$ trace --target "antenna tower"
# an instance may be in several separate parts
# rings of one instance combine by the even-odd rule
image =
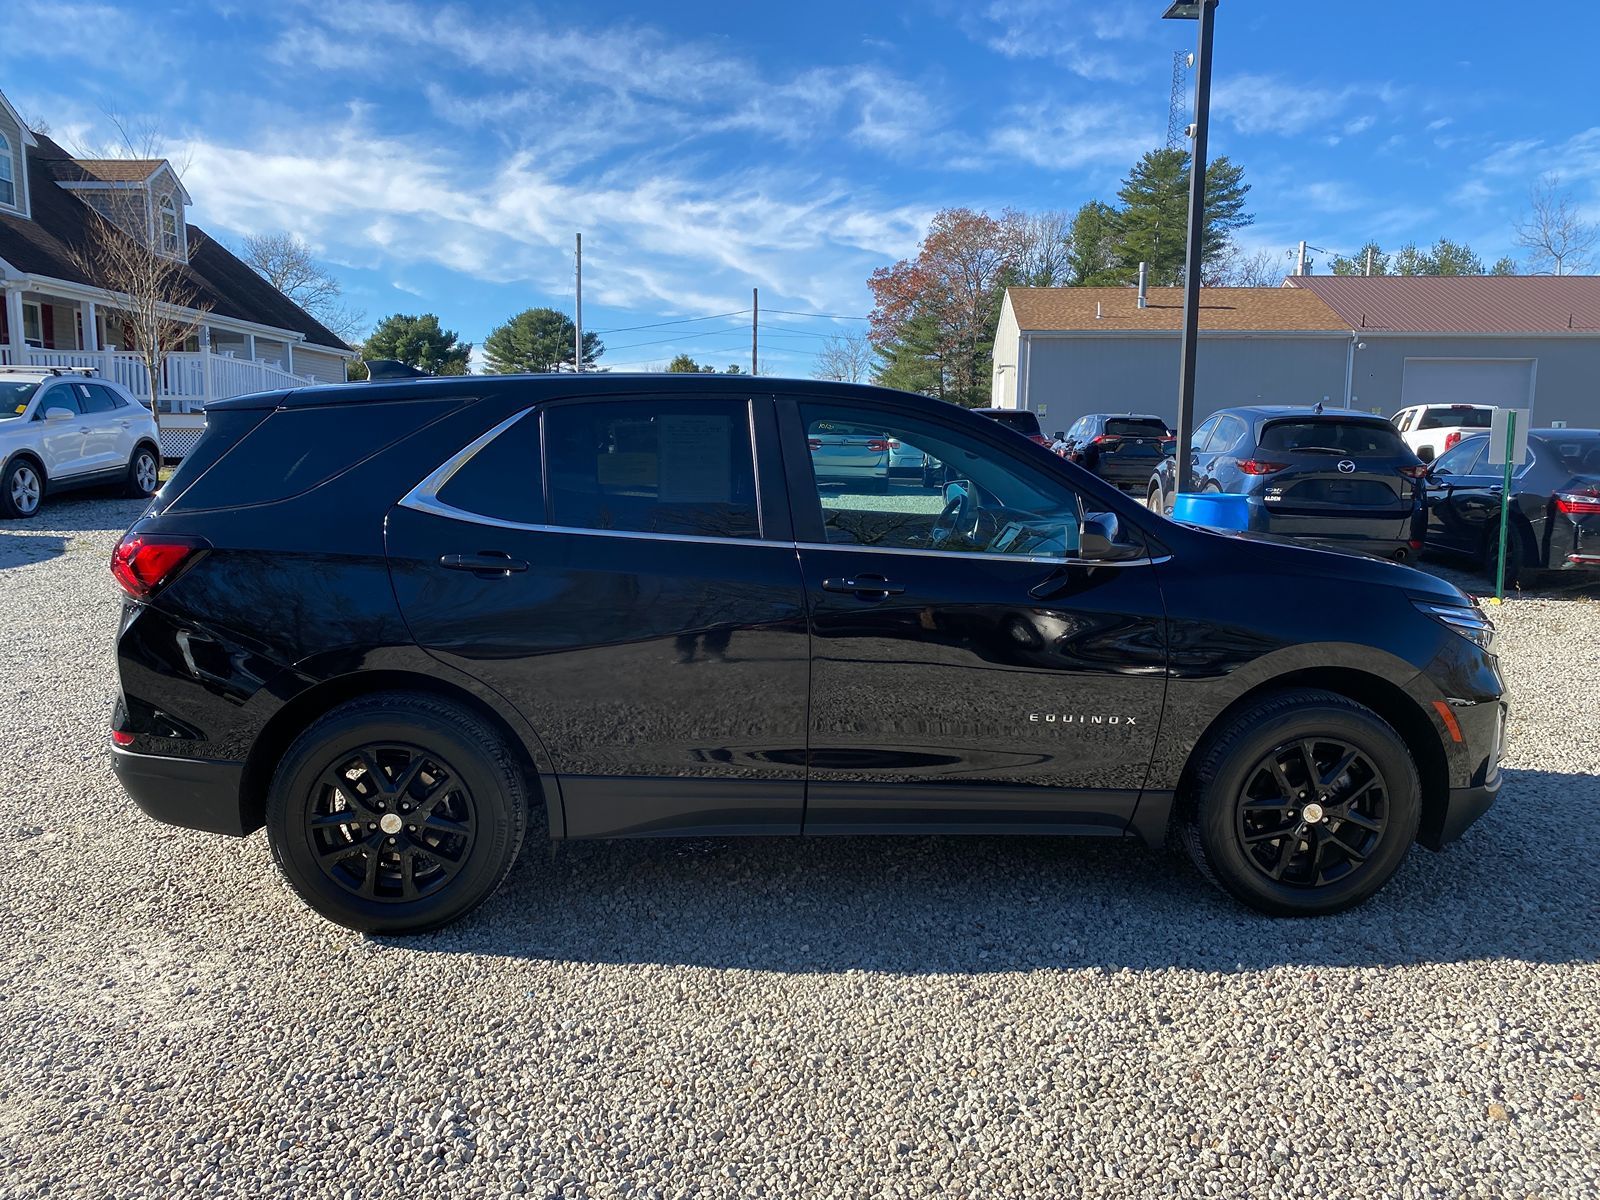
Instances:
[[[1190,66],[1191,52],[1179,50],[1173,53],[1166,149],[1180,149],[1185,146],[1188,126],[1188,98],[1187,75]]]

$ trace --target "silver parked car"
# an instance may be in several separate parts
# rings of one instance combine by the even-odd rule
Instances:
[[[891,463],[891,440],[880,431],[829,421],[817,421],[809,429],[808,442],[815,476],[819,483],[862,487],[880,492],[887,488]],[[917,455],[917,469],[921,470],[921,454]]]

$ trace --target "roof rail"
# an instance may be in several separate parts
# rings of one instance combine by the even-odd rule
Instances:
[[[46,369],[54,376],[73,375],[81,375],[87,377],[98,377],[98,368],[91,366],[53,366]]]

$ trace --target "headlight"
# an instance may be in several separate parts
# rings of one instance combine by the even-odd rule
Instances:
[[[1496,632],[1492,622],[1477,606],[1447,604],[1418,600],[1413,600],[1416,608],[1486,650],[1491,650]]]

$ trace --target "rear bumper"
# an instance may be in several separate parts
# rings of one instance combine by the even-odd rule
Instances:
[[[1349,549],[1387,556],[1412,552],[1419,548],[1411,543],[1420,539],[1421,530],[1417,512],[1388,510],[1372,516],[1354,515],[1347,512],[1316,512],[1268,502],[1259,496],[1248,496],[1250,531],[1312,542],[1334,548]]]
[[[139,808],[158,822],[239,837],[251,832],[244,819],[241,791],[243,763],[217,760],[198,760],[140,754],[112,747],[113,767],[121,785]]]

